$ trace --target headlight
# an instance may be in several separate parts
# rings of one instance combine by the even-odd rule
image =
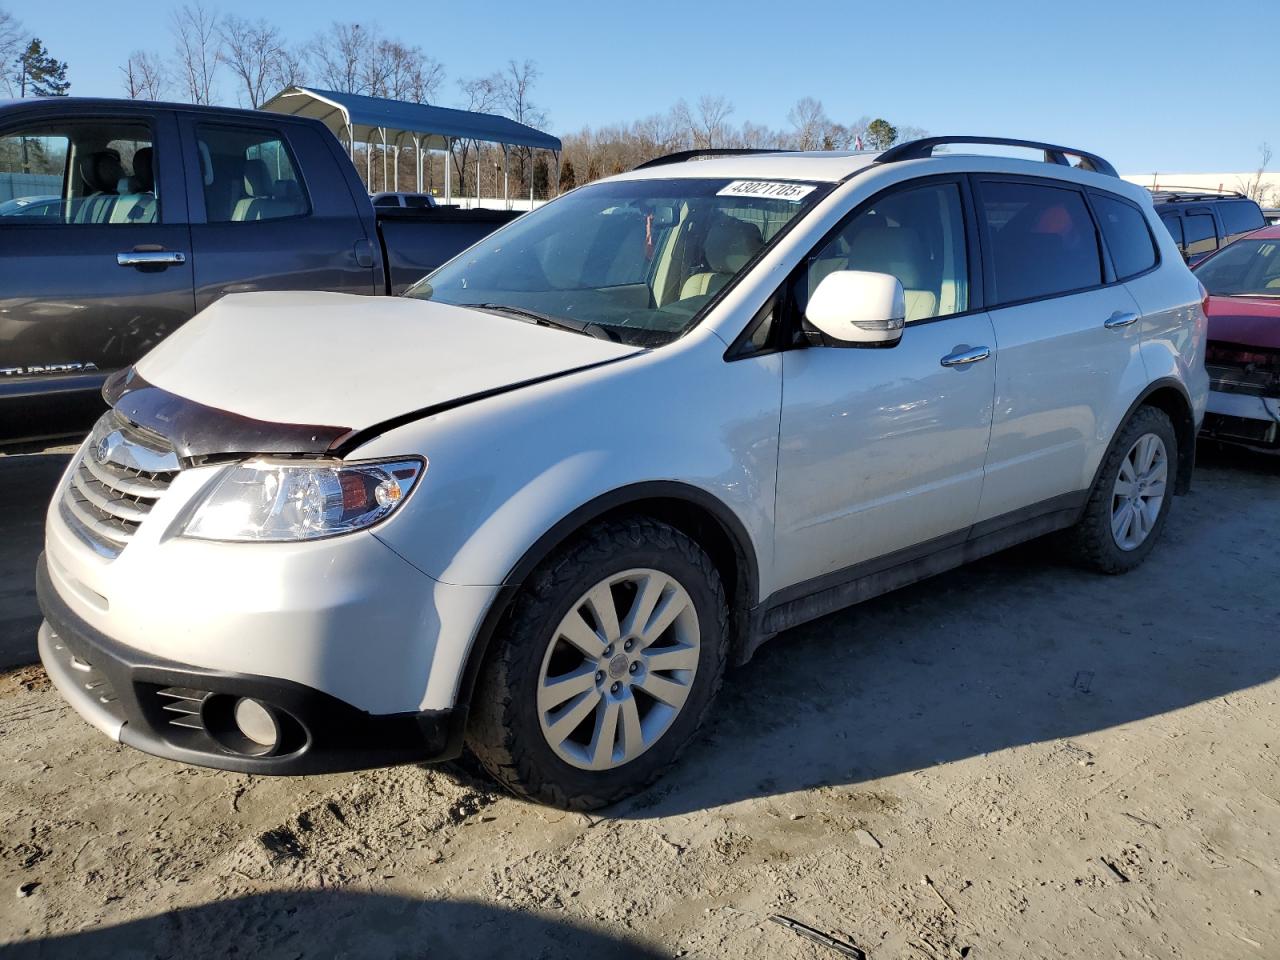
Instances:
[[[252,461],[227,467],[203,495],[184,526],[182,536],[211,540],[234,541],[296,541],[334,536],[367,527],[387,517],[403,502],[427,467],[425,459],[405,459],[392,461],[348,463]]]

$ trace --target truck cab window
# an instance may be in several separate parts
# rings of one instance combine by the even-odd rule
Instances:
[[[92,122],[37,126],[0,135],[0,226],[29,224],[93,226],[160,223],[160,205],[157,193],[152,138],[146,124],[105,120]]]
[[[305,216],[310,210],[309,204],[288,147],[277,133],[201,123],[197,128],[198,155],[204,191],[207,223],[250,222]]]

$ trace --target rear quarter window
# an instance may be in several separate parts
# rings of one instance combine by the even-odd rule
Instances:
[[[1118,280],[1124,280],[1144,272],[1154,266],[1157,260],[1157,251],[1145,217],[1139,208],[1119,198],[1099,193],[1093,193],[1092,198],[1104,238],[1111,256]]]
[[[1249,232],[1265,226],[1265,220],[1258,205],[1252,201],[1241,200],[1219,204],[1219,212],[1222,218],[1225,231],[1228,236]]]

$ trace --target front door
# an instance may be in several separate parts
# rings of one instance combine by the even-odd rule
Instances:
[[[971,249],[965,222],[966,186],[960,180],[940,179],[889,190],[860,207],[815,250],[796,280],[796,313],[802,313],[808,291],[834,270],[862,270],[893,274],[902,282],[907,298],[907,323],[901,342],[890,348],[812,346],[785,352],[777,489],[775,556],[778,588],[851,573],[850,568],[917,545],[964,537],[977,514],[991,423],[996,361],[992,327],[986,313],[972,310]],[[956,363],[962,353],[978,360]]]
[[[132,363],[193,314],[193,281],[186,205],[174,121],[169,114],[132,114],[124,107],[119,115],[69,117],[62,111],[46,119],[23,119],[0,132],[0,421],[0,438],[54,434],[85,428],[101,404],[97,391],[108,373]]]

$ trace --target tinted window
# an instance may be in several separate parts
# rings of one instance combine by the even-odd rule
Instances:
[[[400,206],[399,198],[394,195],[388,195],[375,198],[373,202],[375,206],[382,207],[396,207]]]
[[[1144,215],[1138,208],[1124,201],[1106,195],[1094,193],[1093,197],[1094,205],[1118,278],[1125,279],[1146,271],[1155,265],[1157,257],[1156,250]]]
[[[1184,246],[1184,236],[1180,217],[1175,215],[1171,216],[1161,216],[1161,221],[1168,231],[1180,249]]]
[[[823,278],[840,269],[886,273],[897,277],[905,291],[908,322],[958,313],[968,309],[967,259],[960,187],[951,182],[891,193],[855,216],[809,258],[805,294],[797,299],[802,309],[807,301],[807,291],[814,291]]]
[[[1218,207],[1226,234],[1230,236],[1253,231],[1264,226],[1265,222],[1258,205],[1251,201],[1237,201],[1218,204]]]
[[[152,141],[148,126],[138,122],[105,120],[96,122],[42,124],[0,136],[0,226],[10,218],[21,218],[21,222],[57,225],[108,225],[157,223],[161,219],[154,174]]]
[[[405,205],[410,208],[420,209],[433,207],[433,204],[430,198],[422,195],[410,195],[405,198]]]
[[[981,185],[981,204],[990,239],[996,303],[1008,303],[1049,296],[1102,284],[1102,273],[1097,232],[1082,194],[1075,190],[1028,183],[986,182]]]
[[[248,222],[292,217],[307,214],[309,207],[288,148],[279,135],[271,132],[201,124],[197,128],[197,142],[208,222]]]
[[[1218,248],[1215,221],[1209,213],[1185,214],[1183,218],[1185,235],[1185,251],[1188,256],[1202,255],[1212,252]]]

